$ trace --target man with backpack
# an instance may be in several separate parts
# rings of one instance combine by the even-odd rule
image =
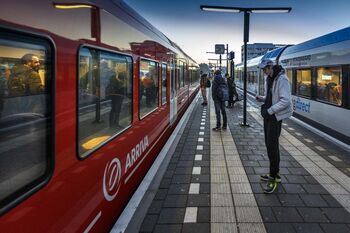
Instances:
[[[265,96],[256,96],[257,100],[264,103],[261,107],[261,114],[264,119],[264,128],[265,142],[270,163],[270,170],[268,174],[260,176],[261,180],[268,182],[263,192],[267,194],[273,193],[276,189],[278,184],[281,180],[279,173],[280,154],[279,147],[279,138],[281,131],[282,120],[291,116],[293,112],[292,107],[290,85],[287,77],[286,77],[284,69],[279,65],[273,65],[272,60],[262,60],[258,67],[263,70],[264,75],[267,76],[265,80],[265,89],[266,91]]]
[[[21,59],[21,64],[14,66],[8,83],[9,93],[11,97],[15,97],[19,96],[40,94],[43,90],[43,86],[41,82],[41,79],[38,72],[39,72],[40,64],[38,56],[31,54],[25,54]]]
[[[226,81],[222,76],[220,70],[216,70],[214,73],[214,79],[212,83],[212,97],[214,102],[216,117],[216,127],[211,130],[218,131],[222,130],[221,129],[221,113],[223,117],[223,119],[222,129],[225,130],[227,129],[227,119],[225,107],[225,101],[228,101],[228,89]]]

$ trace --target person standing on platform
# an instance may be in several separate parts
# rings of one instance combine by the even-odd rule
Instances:
[[[227,82],[229,93],[229,98],[227,108],[233,108],[234,102],[233,98],[234,94],[234,83],[232,77],[227,73],[226,72],[225,76],[227,80]]]
[[[225,130],[227,129],[227,119],[225,107],[225,101],[223,95],[223,90],[222,92],[223,86],[227,88],[227,84],[225,79],[222,77],[221,72],[220,70],[216,70],[214,74],[214,79],[212,83],[212,97],[214,102],[216,117],[216,127],[211,130],[218,131],[222,130],[221,129],[221,113],[223,117],[223,122],[222,129]]]
[[[257,100],[264,103],[261,107],[261,114],[264,119],[264,128],[265,142],[270,163],[270,170],[268,174],[260,176],[261,180],[267,181],[266,188],[264,189],[264,193],[269,194],[275,191],[281,179],[279,172],[280,155],[279,146],[279,137],[281,132],[282,120],[291,116],[293,112],[292,107],[290,85],[284,70],[281,65],[273,65],[272,60],[262,60],[258,67],[262,69],[265,76],[265,96],[256,96]]]
[[[202,105],[205,106],[208,104],[207,97],[207,92],[206,87],[207,89],[207,84],[208,80],[210,82],[208,79],[207,74],[203,74],[202,70],[201,72],[200,85],[203,101]]]

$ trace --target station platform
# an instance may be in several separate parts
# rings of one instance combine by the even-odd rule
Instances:
[[[264,181],[260,181],[260,175],[268,172],[269,163],[264,142],[264,133],[258,104],[252,98],[248,102],[247,121],[251,127],[241,127],[242,117],[242,101],[235,104],[234,108],[226,109],[229,126],[226,131],[216,132],[211,130],[216,124],[214,105],[212,101],[206,106],[201,106],[201,97],[197,96],[182,128],[177,134],[178,140],[173,143],[166,156],[169,159],[163,162],[155,177],[142,200],[135,210],[133,215],[124,232],[187,233],[305,233],[350,233],[350,153],[332,142],[310,131],[293,119],[284,120],[280,141],[281,160],[280,165],[281,182],[274,194],[263,194]]]

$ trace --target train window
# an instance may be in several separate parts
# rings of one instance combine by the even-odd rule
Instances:
[[[179,64],[179,78],[180,80],[179,85],[180,87],[184,87],[185,84],[184,79],[184,63],[180,61]]]
[[[162,64],[162,105],[166,103],[167,101],[167,73],[167,66],[166,64]]]
[[[298,95],[309,97],[311,97],[311,70],[304,69],[302,70],[297,70],[296,73],[297,74],[296,93]]]
[[[292,91],[292,86],[293,74],[293,70],[291,69],[287,69],[286,72],[287,77],[289,82],[291,91]]]
[[[156,109],[158,105],[158,82],[159,78],[158,69],[158,63],[152,61],[142,60],[140,62],[140,73],[139,78],[140,76],[139,89],[139,113],[141,119],[148,114]]]
[[[327,68],[318,68],[317,71],[317,99],[331,103],[336,105],[341,106],[342,102],[342,76],[341,67],[331,67]]]
[[[13,201],[20,196],[28,194],[33,188],[43,184],[52,168],[53,162],[53,119],[52,66],[53,62],[51,59],[52,53],[49,45],[45,40],[29,38],[19,35],[1,31],[0,42],[0,160],[0,212],[3,207],[8,206]]]
[[[132,61],[130,57],[101,51],[94,49],[84,47],[80,50],[79,57],[78,112],[78,153],[81,158],[85,157],[92,151],[98,148],[114,136],[118,134],[130,126],[132,119]]]

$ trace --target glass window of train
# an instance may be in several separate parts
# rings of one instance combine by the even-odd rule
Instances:
[[[176,95],[176,82],[175,78],[176,80],[175,71],[175,66],[173,62],[171,62],[170,65],[170,75],[171,73],[170,79],[171,83],[170,96],[171,100],[172,98],[173,100]]]
[[[342,74],[341,67],[326,67],[324,68],[318,68],[317,71],[317,99],[334,104],[340,106],[342,105]]]
[[[301,69],[296,71],[297,78],[296,89],[296,94],[299,95],[307,97],[311,97],[311,70],[307,69]]]
[[[167,103],[167,66],[166,64],[162,64],[162,92],[161,97],[162,95],[162,105],[163,105]]]
[[[184,85],[184,66],[183,62],[180,61],[179,64],[179,78],[180,82],[179,83],[179,87],[183,87]]]
[[[52,137],[53,133],[52,90],[52,69],[51,50],[49,45],[46,41],[12,34],[5,32],[0,36],[0,148],[0,209],[7,205],[16,198],[22,195],[44,181],[48,176],[53,160],[52,151],[53,145],[53,141]],[[27,42],[16,41],[20,39]]]
[[[289,81],[291,92],[292,90],[292,86],[293,74],[293,70],[291,69],[287,69],[286,71],[288,80]]]
[[[159,81],[158,63],[152,61],[142,60],[140,62],[140,73],[139,78],[140,76],[139,89],[139,113],[141,119],[148,114],[156,109],[158,105],[158,79]]]
[[[79,57],[78,114],[78,152],[80,157],[86,157],[89,153],[98,148],[114,136],[118,134],[131,125],[132,117],[132,61],[130,57],[91,49],[85,47],[80,50]]]

